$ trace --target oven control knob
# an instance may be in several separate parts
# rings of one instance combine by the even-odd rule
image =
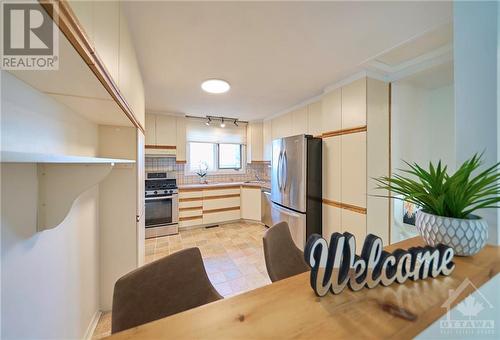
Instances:
[[[154,190],[154,194],[157,194],[159,192],[155,191]]]

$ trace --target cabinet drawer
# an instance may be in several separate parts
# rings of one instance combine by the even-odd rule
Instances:
[[[186,190],[180,189],[179,192],[179,199],[186,198],[199,198],[203,197],[203,193],[201,190],[197,191],[193,190]]]
[[[203,197],[225,196],[228,195],[239,195],[240,193],[240,186],[235,186],[233,187],[226,187],[218,189],[212,188],[208,189],[208,188],[203,190]]]
[[[179,211],[179,218],[191,217],[198,216],[202,216],[202,208],[200,207],[194,207],[194,209],[192,208],[180,208]]]
[[[227,221],[237,220],[240,219],[240,210],[239,208],[236,210],[220,211],[205,213],[207,212],[204,212],[203,217],[203,224],[210,224],[219,223]]]
[[[197,218],[192,218],[192,217],[180,220],[179,223],[179,228],[191,227],[192,226],[202,225],[203,223],[203,219],[201,216]]]
[[[191,199],[191,198],[186,201],[179,200],[179,208],[187,208],[198,207],[201,209],[202,209],[203,203],[202,198],[198,199]]]
[[[236,197],[232,197],[216,199],[208,199],[210,200],[204,199],[203,202],[203,209],[204,211],[208,210],[225,208],[234,207],[239,207],[240,205],[240,198],[241,197],[237,196]]]

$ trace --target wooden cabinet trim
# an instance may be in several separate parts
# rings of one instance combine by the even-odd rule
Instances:
[[[365,208],[349,204],[323,198],[322,200],[323,204],[329,205],[335,207],[347,210],[366,215],[367,211],[367,209]]]
[[[202,210],[203,207],[201,206],[198,206],[194,207],[181,207],[180,206],[179,211],[189,211]]]
[[[240,186],[243,188],[245,188],[254,189],[261,190],[262,188],[263,187],[248,184],[244,184]]]
[[[179,192],[200,192],[201,194],[202,189],[200,188],[179,188]]]
[[[39,3],[58,26],[61,31],[91,70],[113,99],[119,106],[133,125],[144,133],[145,129],[136,118],[131,108],[108,71],[100,58],[95,52],[88,38],[67,0],[39,0]]]
[[[185,164],[188,162],[185,160],[176,160],[176,163],[179,164]]]
[[[200,188],[201,190],[206,191],[214,190],[227,189],[240,188],[240,185],[236,185],[228,184],[229,185],[225,185],[210,187],[206,187]]]
[[[203,199],[203,197],[195,197],[193,198],[181,198],[180,197],[179,202],[187,202],[198,201],[202,201]]]
[[[213,196],[209,196],[203,197],[203,200],[211,200],[227,198],[240,197],[240,196],[239,192],[238,194],[231,194],[223,195]]]
[[[321,134],[321,138],[326,138],[343,135],[357,133],[361,132],[365,132],[367,131],[367,127],[366,125],[364,126],[356,127],[352,128],[337,130],[333,131],[329,131]]]
[[[195,220],[199,219],[201,220],[203,216],[201,215],[197,216],[185,217],[181,217],[180,216],[179,221],[181,221]]]
[[[145,148],[150,149],[158,149],[175,150],[176,148],[176,146],[172,145],[145,145]]]
[[[236,207],[231,207],[215,209],[203,210],[203,214],[215,213],[229,211],[240,210],[240,206],[234,206]]]

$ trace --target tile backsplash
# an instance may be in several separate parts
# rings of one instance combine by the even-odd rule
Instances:
[[[145,157],[145,167],[146,171],[165,171],[170,173],[175,176],[178,185],[189,184],[197,184],[201,181],[197,175],[186,175],[185,170],[186,164],[180,164],[176,163],[175,158],[165,157]],[[251,164],[246,164],[245,173],[207,175],[206,178],[209,183],[234,182],[240,182],[252,180],[257,180],[256,175],[262,180],[270,181],[270,167],[268,164],[256,163]]]

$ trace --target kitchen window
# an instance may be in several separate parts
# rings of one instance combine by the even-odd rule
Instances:
[[[243,171],[243,145],[240,144],[224,143],[188,142],[188,166],[189,172],[194,173],[200,170],[206,169],[208,173],[222,173],[226,172]]]

